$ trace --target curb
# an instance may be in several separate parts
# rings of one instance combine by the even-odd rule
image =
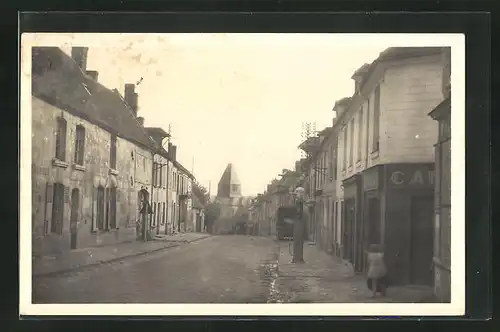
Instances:
[[[81,265],[77,265],[73,267],[54,271],[38,273],[33,273],[31,278],[39,278],[48,277],[65,274],[73,272],[77,272],[102,265],[106,264],[110,264],[124,259],[137,257],[157,252],[171,248],[181,246],[179,245],[195,242],[209,237],[211,236],[206,236],[195,239],[191,241],[171,241],[169,245],[164,246],[150,250],[137,252],[132,254],[105,260],[98,261],[93,263]]]

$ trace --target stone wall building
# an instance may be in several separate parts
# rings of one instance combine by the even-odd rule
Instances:
[[[170,170],[173,166],[172,159],[173,161],[173,145],[169,144],[170,153],[163,148],[165,139],[171,136],[161,128],[155,127],[148,127],[144,129],[160,148],[153,156],[154,161],[152,168],[152,185],[150,189],[151,195],[152,214],[150,217],[149,228],[151,233],[156,235],[165,234],[172,234],[172,220],[168,217],[169,213],[169,202],[172,194],[169,186],[170,176]]]
[[[137,121],[137,95],[132,92],[126,101],[116,92],[108,89],[96,81],[98,73],[86,71],[86,48],[75,48],[72,52],[74,59],[57,47],[34,47],[32,57],[32,190],[33,252],[35,256],[65,252],[71,249],[119,242],[136,238],[136,222],[138,218],[139,190],[150,188],[152,176],[152,153],[157,147]]]
[[[388,48],[371,64],[362,66],[352,77],[355,82],[355,92],[346,109],[339,113],[338,120],[342,128],[338,138],[338,177],[341,182],[343,203],[341,201],[342,256],[353,263],[356,271],[362,272],[366,265],[365,251],[370,244],[382,244],[385,249],[385,255],[390,277],[395,283],[432,285],[432,246],[433,232],[432,214],[434,178],[434,151],[431,147],[437,138],[437,131],[432,121],[427,115],[428,111],[442,100],[441,91],[442,75],[441,48],[431,47]]]
[[[194,175],[190,172],[181,164],[180,164],[175,157],[174,164],[177,170],[176,188],[177,200],[177,230],[181,232],[190,232],[194,231],[195,225],[194,216],[192,212],[192,184],[195,179]]]

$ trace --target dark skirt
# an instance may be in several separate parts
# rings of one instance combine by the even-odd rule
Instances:
[[[384,277],[378,278],[377,281],[377,292],[382,292],[386,289],[387,289],[389,285],[389,281],[387,277],[385,275]],[[367,281],[367,286],[369,290],[373,291],[372,286],[373,279],[372,278],[368,278]]]

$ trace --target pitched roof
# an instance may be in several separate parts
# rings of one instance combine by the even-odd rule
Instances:
[[[218,184],[218,188],[217,197],[237,197],[241,196],[241,183],[235,171],[235,169],[231,162],[229,163],[224,171]],[[232,185],[239,185],[239,190],[231,190]]]
[[[84,119],[118,136],[150,149],[157,149],[157,146],[137,121],[134,115],[118,93],[105,87],[83,73],[73,59],[57,47],[33,47],[32,59],[33,63],[32,86],[32,95],[48,103]]]
[[[173,164],[183,173],[193,180],[195,179],[194,175],[179,162],[177,161],[173,161]]]

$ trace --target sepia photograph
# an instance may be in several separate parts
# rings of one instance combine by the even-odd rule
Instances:
[[[465,37],[458,34],[410,34],[164,33],[160,34],[92,33],[23,33],[21,40],[21,177],[22,199],[20,227],[20,303],[22,314],[142,314],[209,315],[219,313],[246,315],[361,315],[365,314],[430,315],[464,314],[465,302],[465,119]]]

